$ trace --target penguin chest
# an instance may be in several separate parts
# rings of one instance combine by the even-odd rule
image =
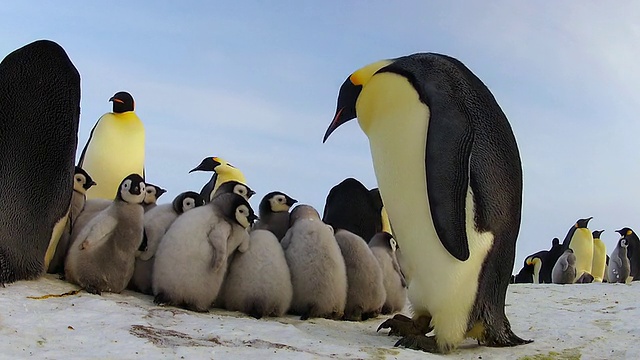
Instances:
[[[576,257],[576,279],[580,277],[584,271],[585,272],[592,273],[593,250],[593,237],[589,229],[583,228],[578,228],[575,232],[572,237],[569,247],[573,250]]]
[[[489,233],[476,233],[474,226],[474,207],[472,190],[468,187],[465,207],[466,229],[469,242],[470,258],[464,262],[456,259],[444,248],[435,230],[428,198],[426,173],[429,165],[425,163],[426,140],[430,117],[429,108],[419,100],[417,93],[407,80],[397,75],[384,73],[374,76],[360,94],[356,108],[360,125],[369,138],[375,173],[383,201],[397,241],[409,267],[413,269],[414,274],[409,285],[409,297],[416,314],[430,313],[437,323],[437,317],[450,319],[465,332],[467,318],[476,297],[479,275],[483,261],[493,242],[493,236]]]

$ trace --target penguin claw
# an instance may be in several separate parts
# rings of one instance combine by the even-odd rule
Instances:
[[[408,335],[403,337],[396,342],[394,346],[397,347],[402,347],[415,350],[419,350],[432,353],[440,353],[437,343],[434,336],[416,335]]]
[[[396,314],[394,317],[386,320],[378,326],[377,332],[383,329],[390,329],[388,336],[403,336],[420,335],[422,336],[432,330],[429,324],[431,317],[422,316],[416,321],[402,314]]]

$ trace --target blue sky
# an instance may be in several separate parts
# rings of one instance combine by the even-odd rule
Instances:
[[[62,44],[82,76],[82,96],[78,154],[83,147],[96,120],[112,106],[107,100],[117,91],[128,90],[135,98],[139,116],[146,125],[147,180],[170,190],[159,202],[168,202],[181,191],[198,190],[210,178],[208,173],[187,173],[206,156],[222,156],[242,170],[257,194],[252,201],[255,209],[264,193],[278,189],[322,211],[326,195],[331,187],[350,175],[371,187],[376,186],[367,140],[355,121],[343,126],[323,145],[321,139],[333,115],[339,87],[351,72],[370,62],[420,52],[437,52],[454,56],[467,65],[489,87],[509,119],[519,144],[524,170],[523,221],[517,247],[516,272],[526,255],[550,246],[552,237],[563,238],[576,219],[593,216],[590,229],[605,229],[603,236],[610,254],[618,238],[614,230],[627,226],[640,230],[638,137],[640,126],[637,115],[640,47],[639,4],[626,2],[506,2],[457,1],[435,4],[419,1],[244,2],[240,4],[185,2],[9,2],[0,8],[0,52],[2,56],[36,39],[48,38]]]

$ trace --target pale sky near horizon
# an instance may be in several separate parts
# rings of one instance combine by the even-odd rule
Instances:
[[[322,145],[322,137],[333,116],[339,87],[350,73],[371,62],[421,52],[438,52],[458,58],[487,85],[508,117],[517,139],[524,170],[523,212],[514,273],[518,271],[526,255],[550,247],[553,236],[562,239],[577,219],[592,216],[590,230],[605,229],[602,237],[610,254],[619,238],[614,230],[627,226],[640,231],[638,138],[640,127],[637,116],[640,46],[640,4],[608,1],[567,2],[455,1],[432,4],[424,1],[397,1],[301,2],[292,1],[219,3],[179,2],[8,2],[0,8],[0,56],[38,39],[51,39],[63,46],[82,76],[82,92],[78,155],[82,149],[96,120],[112,107],[107,100],[117,91],[126,90],[135,97],[137,114],[146,125],[147,180],[170,190],[159,202],[167,202],[184,190],[199,191],[211,174],[187,172],[207,156],[220,156],[241,169],[257,194],[251,202],[255,209],[264,194],[277,189],[322,211],[328,190],[347,177],[355,177],[371,188],[376,186],[367,140],[355,121],[342,126]]]

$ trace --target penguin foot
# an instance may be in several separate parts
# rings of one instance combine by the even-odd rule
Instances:
[[[405,315],[397,314],[394,317],[385,321],[378,327],[377,331],[384,329],[390,329],[388,336],[402,336],[406,337],[412,335],[423,335],[433,330],[430,326],[431,317],[427,316],[421,316],[415,321]]]
[[[489,336],[483,341],[478,341],[479,345],[482,345],[490,347],[510,347],[532,343],[534,341],[530,339],[526,340],[521,338],[516,335],[516,334],[509,330],[506,334],[502,334],[496,337]]]
[[[404,347],[410,349],[423,351],[431,353],[441,353],[436,341],[435,336],[415,335],[408,335],[403,337],[396,342],[394,346],[397,347]]]
[[[90,286],[85,286],[84,289],[87,292],[91,294],[100,295],[101,295],[101,290],[93,286],[89,285]]]

